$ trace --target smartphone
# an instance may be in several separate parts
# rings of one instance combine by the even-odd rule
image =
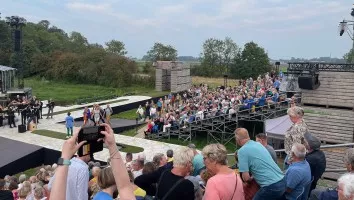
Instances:
[[[93,153],[98,152],[103,150],[103,141],[97,141],[101,138],[104,138],[104,135],[100,132],[105,130],[105,127],[103,126],[89,126],[85,127],[82,127],[78,135],[78,143],[80,143],[82,141],[88,141],[78,149],[78,154],[80,157],[83,156],[88,155]]]

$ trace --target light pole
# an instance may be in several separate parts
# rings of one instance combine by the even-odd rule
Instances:
[[[23,18],[16,16],[12,16],[10,17],[6,17],[5,21],[12,29],[13,38],[14,42],[15,62],[15,68],[16,68],[18,72],[18,87],[20,88],[24,88],[24,76],[23,71],[24,73],[23,64],[23,60],[22,41],[22,27],[26,25],[26,20]]]
[[[344,20],[339,23],[339,33],[341,37],[344,33],[345,32],[347,32],[348,36],[350,37],[353,42],[352,46],[352,50],[354,50],[354,20],[349,20],[343,19]],[[351,15],[353,18],[354,19],[354,8],[352,8]],[[348,28],[348,27],[352,26],[352,29]]]

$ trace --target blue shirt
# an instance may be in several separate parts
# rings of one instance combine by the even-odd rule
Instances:
[[[261,144],[254,141],[250,140],[240,148],[238,152],[239,166],[239,172],[250,172],[258,184],[262,187],[268,186],[272,184],[276,183],[282,180],[284,176],[282,172],[278,166],[274,161],[266,148]]]
[[[194,170],[193,172],[193,176],[195,176],[199,175],[198,173],[200,170],[201,169],[204,167],[205,167],[203,157],[201,154],[198,154],[194,156],[193,161],[192,160]]]
[[[258,106],[264,106],[265,105],[266,97],[264,94],[261,98],[259,98],[258,102]]]
[[[65,119],[67,129],[68,128],[72,128],[73,126],[73,124],[74,120],[72,116],[67,116]]]
[[[286,173],[286,187],[292,189],[292,193],[285,193],[286,198],[290,200],[294,199],[294,200],[301,194],[303,189],[306,185],[307,183],[311,181],[311,170],[309,164],[306,160],[300,162],[296,162],[290,165]]]
[[[102,191],[98,192],[94,197],[93,200],[113,200],[113,198],[108,194]]]
[[[273,83],[274,88],[279,88],[280,86],[280,82],[281,81],[277,80]]]
[[[158,101],[157,104],[158,107],[162,107],[162,105],[161,101]]]
[[[277,93],[275,93],[272,98],[273,103],[274,102],[278,102],[279,94]]]

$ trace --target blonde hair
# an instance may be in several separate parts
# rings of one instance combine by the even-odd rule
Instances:
[[[188,163],[192,163],[192,161],[194,157],[194,153],[193,149],[186,147],[182,147],[174,154],[174,158],[173,165],[177,167],[186,167]]]
[[[293,107],[292,107],[287,110],[287,114],[290,116],[295,117],[303,117],[304,115],[304,111],[301,107],[295,106]]]
[[[227,165],[227,151],[224,145],[218,143],[216,144],[211,144],[204,147],[202,151],[203,156],[206,157],[212,161],[214,161],[219,164],[223,165]]]
[[[26,198],[31,192],[31,185],[28,181],[24,181],[26,182],[23,182],[23,186],[22,187],[18,192],[19,197],[22,198]]]
[[[113,174],[112,169],[111,167],[108,167],[101,170],[99,175],[97,181],[98,184],[101,189],[105,189],[110,187],[116,184],[115,181]]]

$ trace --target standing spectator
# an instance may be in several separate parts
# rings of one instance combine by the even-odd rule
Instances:
[[[51,99],[50,99],[47,105],[48,109],[47,119],[49,119],[49,117],[53,118],[53,113],[55,105],[55,102]]]
[[[291,121],[293,124],[285,134],[284,144],[285,150],[285,152],[287,155],[284,161],[284,169],[287,169],[289,165],[291,162],[291,149],[293,144],[296,143],[304,144],[304,135],[307,131],[308,133],[308,128],[306,124],[303,119],[304,113],[303,109],[297,106],[291,108],[289,108],[287,112],[289,116]]]
[[[204,162],[208,171],[215,175],[208,180],[205,191],[204,199],[207,200],[225,199],[236,200],[244,200],[243,184],[241,178],[231,169],[227,165],[227,150],[223,145],[219,144],[211,144],[204,147],[203,150]]]
[[[10,128],[17,127],[15,121],[15,108],[14,106],[10,104],[10,106],[8,108],[8,123],[10,127]]]
[[[43,102],[42,101],[38,99],[40,107],[39,105],[39,109],[40,119],[43,119],[43,112],[42,114],[43,106]]]
[[[161,97],[157,102],[156,105],[157,103],[157,116],[160,117],[162,116],[162,111],[163,101]]]
[[[101,170],[100,167],[98,167],[94,166],[91,171],[92,171],[92,176],[94,177],[90,180],[89,185],[90,187],[94,185],[95,184],[97,184],[98,178],[99,175]]]
[[[75,157],[70,160],[70,164],[69,166],[66,185],[66,199],[69,200],[84,200],[88,199],[88,194],[89,172],[87,163],[90,161],[90,155],[84,155],[86,156],[79,157]],[[54,175],[50,180],[49,185],[48,183],[48,188],[49,192],[52,188],[52,185],[55,181],[56,175]]]
[[[153,162],[157,167],[161,167],[165,166],[165,165],[167,162],[166,156],[165,155],[161,153],[157,153],[153,158]]]
[[[68,112],[67,115],[66,119],[65,117],[65,121],[67,132],[67,134],[66,139],[70,138],[73,134],[74,118],[72,117],[70,112]]]
[[[273,147],[268,144],[267,137],[264,133],[259,133],[261,134],[256,135],[256,141],[260,143],[267,149],[275,163],[277,163],[277,158],[276,153]]]
[[[307,150],[306,159],[306,160],[309,164],[311,169],[311,174],[314,178],[313,182],[312,182],[309,194],[310,196],[311,191],[316,188],[317,182],[324,172],[326,168],[326,158],[324,152],[320,150],[321,142],[313,135],[309,133],[305,133],[304,136],[304,144]]]
[[[107,106],[104,111],[105,112],[105,116],[106,122],[107,123],[110,125],[111,125],[110,118],[111,120],[111,116],[113,113],[113,111],[109,104],[105,105]]]
[[[93,112],[93,114],[95,126],[100,124],[100,120],[101,116],[100,107],[97,105],[95,105]]]
[[[150,109],[151,107],[148,101],[147,101],[145,105],[145,121],[147,117],[148,118],[150,119]]]
[[[203,169],[205,169],[204,161],[203,160],[203,156],[199,153],[198,152],[195,145],[191,143],[187,146],[192,149],[194,154],[193,161],[192,160],[193,166],[193,171],[192,175],[194,176],[198,176]]]
[[[338,194],[339,200],[353,200],[354,198],[354,174],[352,173],[347,173],[349,174],[345,174],[338,179]]]
[[[166,154],[167,158],[166,168],[167,167],[168,168],[172,168],[173,166],[173,151],[174,150],[171,149],[167,150]]]
[[[153,121],[156,117],[156,110],[155,105],[152,105],[150,109],[150,117]]]
[[[113,192],[114,194],[117,190],[117,189],[116,185],[111,166],[106,168],[102,169],[98,177],[98,184],[101,189],[101,191],[96,194],[93,199],[94,200],[113,200]],[[88,198],[84,199],[86,200]]]
[[[14,200],[13,193],[10,191],[5,189],[5,187],[6,181],[4,179],[0,179],[0,199],[3,200]]]
[[[273,86],[277,91],[278,92],[279,92],[280,84],[281,84],[278,78],[277,77],[273,84]]]
[[[136,185],[134,183],[134,176],[132,172],[130,171],[128,171],[129,179],[130,177],[131,187],[133,188],[134,194],[137,200],[144,200],[146,195],[146,191],[142,189]]]
[[[144,111],[143,107],[140,105],[139,106],[139,107],[136,112],[138,115],[138,120],[139,120],[143,119]]]
[[[89,108],[87,107],[86,106],[83,113],[84,125],[84,127],[91,118],[91,113]]]
[[[281,198],[285,191],[285,182],[284,175],[267,150],[264,146],[257,142],[250,140],[250,138],[247,130],[243,128],[239,128],[235,130],[236,143],[242,147],[237,152],[239,164],[239,170],[242,175],[242,179],[246,182],[250,182],[254,179],[259,185],[261,187],[255,195],[253,199],[255,200],[268,199],[276,199]]]
[[[305,160],[306,153],[306,149],[304,145],[297,143],[295,143],[292,147],[291,154],[292,152],[292,162],[286,172],[286,177],[285,175],[286,183],[286,190],[285,195],[286,199],[291,200],[299,199],[298,198],[305,190],[306,192],[306,187],[310,187],[309,182],[310,184],[311,178],[311,171],[309,163]],[[307,193],[306,196],[304,199],[307,199]]]

